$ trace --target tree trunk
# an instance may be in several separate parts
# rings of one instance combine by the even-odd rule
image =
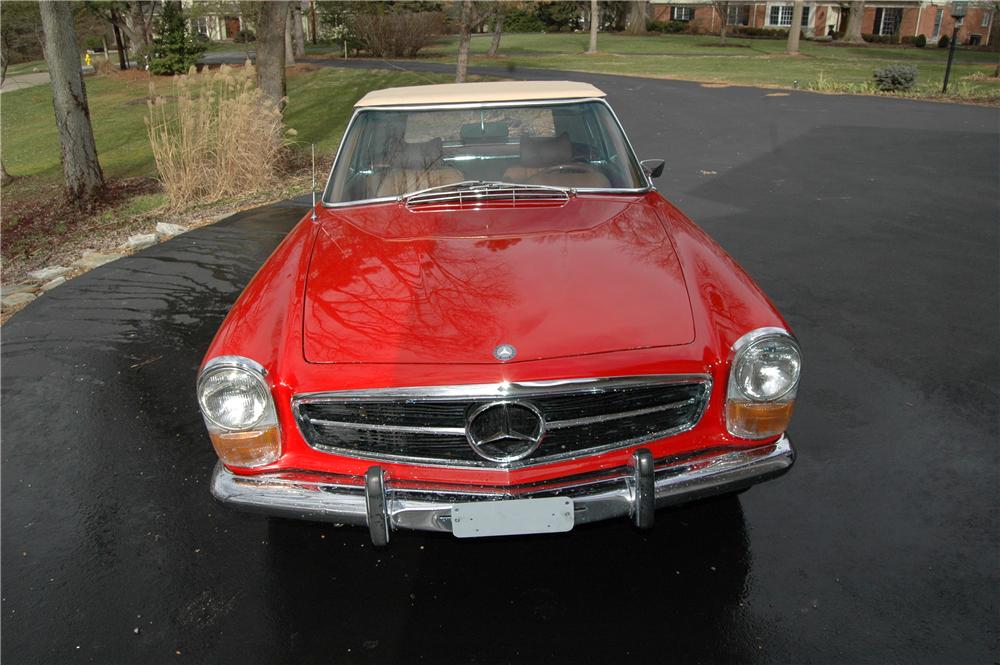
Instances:
[[[789,32],[786,51],[788,55],[799,55],[799,46],[803,8],[803,4],[802,0],[796,0],[793,7],[792,22]]]
[[[310,35],[311,41],[314,46],[318,44],[316,9],[316,0],[310,0],[310,28],[311,26]]]
[[[285,65],[290,66],[295,64],[295,57],[292,32],[293,13],[292,12],[292,2],[286,2],[286,17],[284,38],[285,44]]]
[[[728,4],[716,4],[716,13],[720,18],[720,44],[724,45],[726,44],[727,36]]]
[[[864,42],[862,35],[862,25],[864,14],[864,4],[863,0],[859,0],[850,4],[847,24],[844,36],[843,41],[849,43],[863,44]]]
[[[110,12],[112,26],[119,58],[119,68],[123,71],[129,69],[127,54],[121,33],[119,24],[120,20],[114,6],[112,5]]]
[[[591,0],[590,5],[590,33],[589,44],[587,54],[597,54],[597,39],[600,15],[598,0]]]
[[[305,43],[302,16],[301,0],[293,0],[292,5],[292,32],[294,39],[294,53],[295,57],[304,57],[305,53]]]
[[[499,47],[502,35],[503,24],[505,19],[504,13],[498,4],[495,14],[493,30],[493,35],[490,48],[488,53],[489,57],[496,57]]]
[[[152,27],[152,16],[147,17],[145,10],[146,5],[151,7],[153,3],[134,0],[128,3],[128,12],[123,26],[130,40],[133,53],[137,56],[150,50],[153,44]]]
[[[89,203],[101,195],[104,189],[104,182],[92,130],[85,87],[82,74],[71,6],[69,2],[41,2],[39,6],[44,37],[44,54],[50,75],[56,124],[58,129],[66,197],[72,203]]]
[[[469,52],[471,39],[472,19],[472,0],[463,0],[461,9],[460,28],[460,38],[456,74],[456,82],[461,83],[466,81],[467,75]]]
[[[633,35],[637,35],[646,33],[646,20],[647,0],[630,0],[628,20],[626,26],[626,32]]]
[[[287,2],[267,2],[260,5],[260,14],[257,27],[256,54],[256,70],[258,87],[273,103],[283,108],[286,95],[285,62],[285,31],[288,11]]]

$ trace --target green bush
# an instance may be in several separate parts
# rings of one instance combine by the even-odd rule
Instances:
[[[864,41],[869,43],[892,44],[897,42],[897,36],[893,35],[886,35],[865,34],[861,35]]]
[[[199,44],[187,30],[186,21],[182,9],[171,1],[163,4],[158,26],[158,36],[154,41],[149,67],[151,73],[159,75],[169,75],[185,73],[194,65],[205,50],[205,45]]]
[[[513,10],[505,19],[503,28],[505,32],[516,33],[539,33],[545,31],[546,25],[537,15],[534,9],[528,9],[526,8]]]
[[[942,35],[938,42],[938,47],[943,48],[947,48],[950,44],[950,40],[948,35]]]
[[[102,52],[104,47],[102,38],[95,36],[88,36],[84,41],[84,45],[85,49],[97,52]]]
[[[740,26],[733,33],[750,38],[771,39],[787,39],[789,30],[781,28],[759,28],[748,26]]]
[[[247,43],[256,41],[256,37],[254,32],[250,30],[242,29],[233,35],[233,43]]]
[[[923,34],[919,34],[914,41],[914,45],[919,48],[924,48],[927,43],[927,37]]]
[[[873,75],[876,82],[876,87],[882,91],[907,91],[913,88],[917,77],[918,71],[915,66],[906,64],[891,64],[875,70]]]
[[[651,20],[647,22],[647,31],[652,32],[657,32],[663,34],[667,34],[682,33],[687,31],[689,26],[689,22],[673,20],[667,21]]]

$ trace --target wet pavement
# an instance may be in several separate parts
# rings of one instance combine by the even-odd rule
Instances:
[[[656,530],[642,535],[623,522],[602,523],[559,535],[463,542],[440,534],[396,533],[388,549],[374,550],[364,530],[273,520],[230,512],[210,499],[207,482],[214,460],[192,392],[200,358],[232,300],[305,209],[294,202],[243,214],[96,269],[40,297],[2,327],[2,656],[4,663],[319,662],[742,662],[996,662],[998,658],[998,352],[1000,348],[997,113],[996,109],[797,93],[777,98],[755,89],[708,89],[688,83],[573,75],[606,88],[641,156],[669,159],[660,187],[737,257],[773,298],[801,338],[806,370],[791,434],[801,456],[791,473],[740,496],[658,513]]]

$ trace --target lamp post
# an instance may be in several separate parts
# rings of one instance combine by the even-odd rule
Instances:
[[[949,45],[949,51],[942,91],[942,94],[946,94],[955,52],[958,33],[966,14],[966,2],[962,1],[952,2],[950,13],[954,21],[953,33],[951,41]]]

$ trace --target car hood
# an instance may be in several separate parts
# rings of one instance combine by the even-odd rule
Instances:
[[[669,237],[655,209],[635,198],[577,197],[557,208],[414,212],[397,203],[326,212],[319,224],[307,277],[303,323],[305,360],[315,363],[496,363],[494,349],[507,343],[517,350],[513,362],[691,343],[694,337],[691,307],[682,271]]]

